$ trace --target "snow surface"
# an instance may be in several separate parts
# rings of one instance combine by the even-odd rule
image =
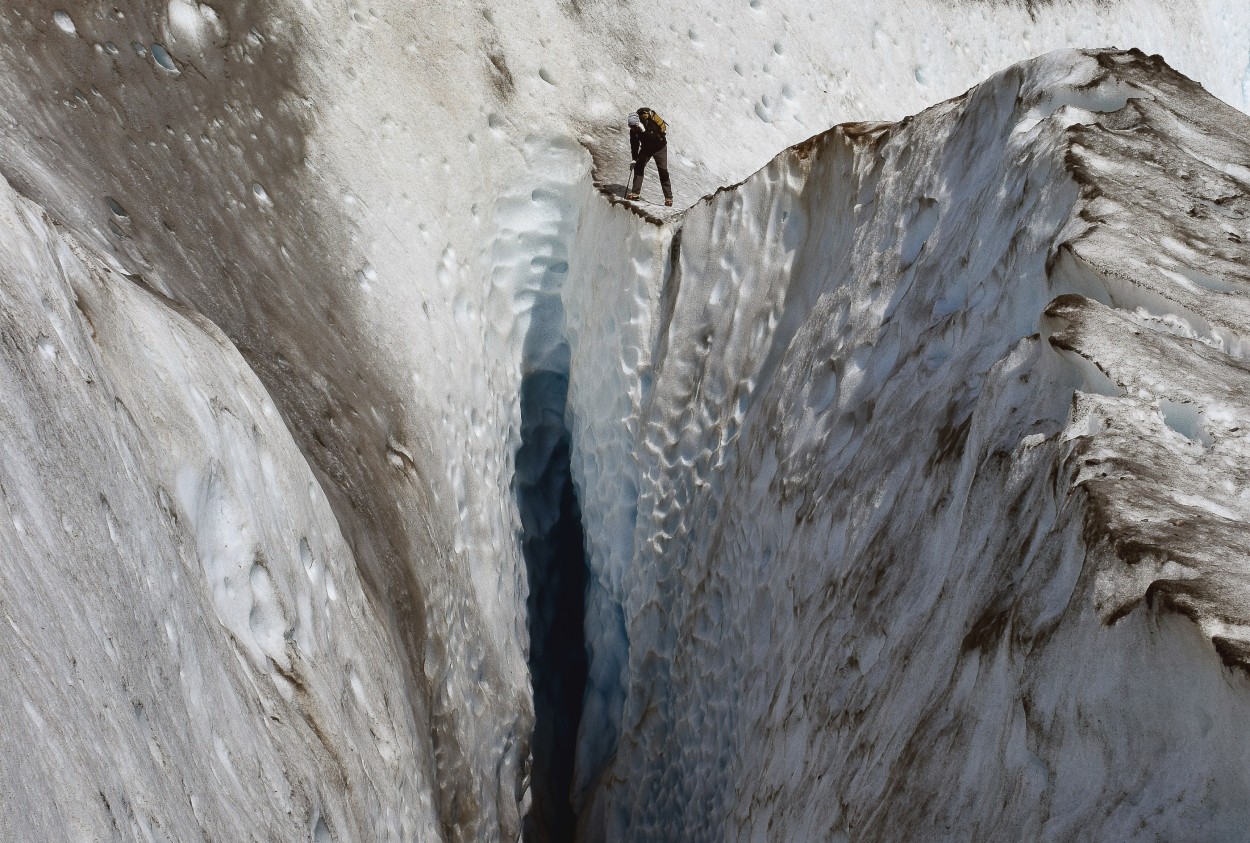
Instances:
[[[819,5],[787,0],[652,3],[573,0],[489,5],[278,1],[261,4],[142,0],[61,4],[37,0],[0,8],[0,175],[4,175],[3,282],[5,497],[15,514],[0,572],[14,636],[5,640],[5,722],[32,723],[30,733],[5,732],[3,835],[20,840],[109,837],[114,822],[133,838],[515,839],[527,804],[526,759],[532,721],[513,462],[520,438],[519,384],[526,373],[569,365],[574,456],[595,579],[587,633],[593,654],[578,799],[605,823],[640,835],[667,816],[703,754],[711,774],[683,822],[721,816],[724,836],[764,829],[777,805],[795,812],[836,779],[802,758],[852,771],[805,732],[759,727],[750,745],[706,737],[717,718],[703,713],[676,729],[672,706],[716,700],[762,717],[753,695],[792,694],[768,673],[733,684],[713,659],[697,693],[681,674],[671,610],[687,587],[656,559],[707,561],[706,524],[764,532],[769,469],[730,457],[761,426],[759,389],[780,390],[784,341],[833,359],[821,342],[850,344],[845,368],[811,380],[793,365],[788,467],[906,445],[928,455],[944,426],[959,443],[958,418],[928,417],[929,437],[867,440],[851,399],[881,388],[893,365],[869,333],[890,309],[877,290],[907,266],[847,288],[847,337],[799,334],[829,279],[819,271],[858,229],[844,224],[812,240],[804,215],[854,215],[840,175],[800,180],[789,152],[743,187],[649,221],[602,201],[625,170],[623,114],[645,102],[670,120],[678,205],[749,176],[782,149],[843,120],[895,120],[964,90],[1003,66],[1056,47],[1115,43],[1161,53],[1230,104],[1247,109],[1250,12],[1242,1],[1024,4],[914,0]],[[1237,274],[1201,259],[1219,231],[1240,232],[1235,199],[1221,194],[1194,205],[1205,240],[1163,235],[1187,220],[1117,199],[1141,240],[1116,258],[1150,278],[1100,297],[1140,325],[1239,356]],[[1081,188],[1054,160],[1059,126],[1096,126],[1137,107],[1148,72],[1079,92],[1085,61],[1042,62],[1024,112],[1005,102],[972,112],[970,135],[1035,151],[1034,206],[1012,259],[1038,276]],[[921,272],[938,246],[988,268],[993,257],[949,222],[951,192],[992,176],[1015,192],[1025,183],[1019,159],[933,161],[942,144],[918,137],[915,163],[896,162],[926,193],[895,189],[878,246]],[[1068,283],[1009,292],[950,273],[931,303],[933,320],[994,313],[995,333],[936,330],[920,356],[934,369],[971,359],[983,373],[1036,324],[1053,291],[1099,291],[1102,247],[1058,254]],[[1190,461],[1218,451],[1240,407],[1173,394],[1134,416]],[[1164,614],[1153,662],[1202,692],[1216,742],[1241,700],[1209,666],[1210,648]],[[1179,103],[1150,148],[1184,141],[1184,157],[1149,173],[1169,184],[1189,168],[1203,184],[1241,184],[1246,157],[1234,140],[1212,142]],[[775,667],[817,657],[807,644],[764,633],[799,601],[736,603],[747,591],[699,587],[694,617],[732,617],[731,640],[752,628]],[[1083,615],[1074,638],[1116,659],[1134,651],[1151,624],[1132,610],[1112,628]],[[720,762],[728,745],[759,760],[776,797],[757,809]],[[1107,564],[1097,583],[1104,619],[1123,614],[1145,578]],[[1239,642],[1237,615],[1209,613],[1176,586],[1164,591],[1217,642]],[[1114,392],[1076,338],[1055,368],[1093,391]],[[748,587],[767,549],[738,536],[720,572]],[[854,636],[856,663],[892,666],[900,645],[881,628]],[[1164,497],[1214,523],[1241,505],[1186,487]],[[986,244],[1021,226],[1026,212],[987,192]],[[878,736],[938,699],[919,693],[863,733]],[[780,817],[770,836],[799,838],[816,813]],[[1232,553],[1201,594],[1235,588]],[[1067,418],[1063,396],[1032,394],[1058,426]],[[1040,495],[1026,460],[1002,475]],[[667,700],[656,723],[638,725],[643,700]],[[92,665],[74,686],[49,664]],[[110,502],[123,550],[113,549],[100,495]],[[886,126],[843,131],[871,149]],[[1063,791],[1048,816],[1083,817]],[[1083,165],[1101,179],[1105,152],[1093,144]],[[633,775],[676,788],[650,799]],[[881,794],[878,768],[866,768],[861,792]],[[814,564],[795,594],[832,572]],[[916,339],[896,327],[899,361]],[[1053,672],[1081,675],[1055,650]],[[795,528],[788,542],[832,541]],[[1213,797],[1206,819],[1232,822]],[[784,205],[803,182],[807,207]]]

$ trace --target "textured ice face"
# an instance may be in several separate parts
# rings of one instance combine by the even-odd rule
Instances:
[[[255,566],[240,546],[268,542],[267,559],[285,559],[314,533],[342,536],[339,569],[356,571],[369,608],[356,683],[340,658],[303,677],[327,698],[350,700],[380,682],[383,713],[367,736],[331,705],[316,724],[369,747],[361,757],[331,751],[318,796],[276,803],[245,774],[232,800],[251,825],[287,838],[304,821],[317,837],[443,836],[458,839],[513,837],[525,804],[524,760],[531,721],[523,612],[525,588],[511,485],[519,432],[519,387],[530,356],[561,349],[561,338],[532,331],[535,308],[561,288],[578,290],[586,355],[598,337],[635,337],[680,317],[661,292],[674,225],[657,228],[602,206],[590,183],[619,181],[626,160],[619,115],[647,102],[669,119],[677,197],[692,198],[743,178],[785,147],[845,119],[895,119],[963,90],[1009,62],[1059,45],[1120,42],[1164,53],[1231,103],[1243,94],[1248,13],[1242,2],[994,5],[893,0],[865,12],[862,4],[674,2],[658,17],[651,3],[544,2],[474,5],[391,2],[225,4],[164,0],[72,4],[39,0],[0,9],[0,172],[18,193],[51,216],[92,260],[158,295],[138,300],[211,321],[240,352],[244,365],[212,358],[206,369],[246,365],[274,405],[270,434],[304,456],[276,461],[274,471],[297,490],[312,472],[327,505],[303,520],[256,503],[265,450],[240,449],[247,422],[182,427],[186,450],[207,454],[192,471],[160,459],[139,472],[138,487],[162,486],[179,521],[174,540],[152,536],[147,558],[168,561],[195,548],[195,586],[207,596],[195,640],[218,677],[242,661],[251,677],[289,668],[291,618],[305,597],[273,562]],[[645,480],[633,469],[586,490],[592,550],[611,558],[590,598],[614,614],[587,631],[598,652],[590,704],[604,712],[582,747],[591,771],[612,753],[630,678],[622,591],[634,552],[634,502]],[[65,790],[90,801],[105,789],[105,813],[84,812],[85,836],[104,834],[126,805],[171,805],[169,827],[234,828],[191,797],[135,794],[125,785],[177,765],[191,784],[224,775],[199,746],[62,778]],[[614,357],[597,354],[570,378],[598,377],[599,402],[586,401],[572,423],[587,430],[575,460],[616,459],[624,441],[615,430],[588,430],[596,418],[634,432],[654,394],[638,344]],[[114,374],[151,403],[138,428],[160,432],[202,407],[193,398],[148,388],[166,372],[135,375]],[[942,228],[941,205],[917,196],[899,216],[901,253],[919,263]],[[100,618],[139,613],[139,605],[84,610],[48,652],[98,655]],[[244,745],[273,770],[297,738],[256,739],[264,707],[257,702],[215,758]],[[67,587],[21,581],[36,552],[23,550],[3,569],[14,592],[42,618]],[[32,410],[11,416],[5,439],[58,454],[46,418]],[[51,538],[41,552],[67,559],[66,577],[104,564],[91,542],[59,546]],[[86,438],[99,413],[89,403],[62,412],[65,442]],[[11,225],[11,256],[17,267],[54,235]],[[42,401],[62,388],[48,373],[15,365],[13,379]],[[140,624],[104,637],[134,660],[149,649]],[[44,733],[67,754],[106,727],[68,715],[85,737]],[[123,712],[132,695],[102,678],[91,699]],[[57,693],[14,652],[9,657],[30,681],[32,705]],[[5,312],[5,326],[26,324],[44,300],[32,294]],[[181,729],[184,713],[144,703],[157,731]],[[93,482],[127,476],[106,460],[73,469]],[[663,349],[675,361],[700,359],[699,336]],[[7,816],[52,823],[48,801]],[[379,791],[363,791],[337,767],[357,765]],[[58,484],[41,505],[52,512],[74,498]],[[1166,413],[1183,430],[1200,427],[1180,404]],[[389,757],[389,723],[413,745]],[[731,267],[739,281],[760,270],[749,254]],[[298,702],[285,701],[281,722],[305,722]],[[50,336],[32,341],[45,360],[58,354]],[[422,771],[394,785],[393,764]],[[678,463],[697,454],[683,434]],[[146,441],[173,454],[168,433]],[[187,381],[205,396],[207,372]],[[816,404],[839,388],[827,378]],[[673,509],[673,535],[689,529]]]
[[[747,181],[692,209],[645,276],[622,274],[605,333],[575,335],[572,406],[582,420],[583,489],[636,487],[634,531],[626,540],[591,522],[590,548],[608,606],[621,606],[622,686],[594,688],[621,713],[613,755],[594,752],[597,733],[584,723],[584,822],[601,839],[771,839],[1062,838],[1070,834],[1234,837],[1245,820],[1242,720],[1246,713],[1246,493],[1241,478],[1245,435],[1246,189],[1247,119],[1141,53],[1057,53],[1006,71],[967,94],[901,123],[843,127],[790,150]],[[620,384],[626,423],[602,415],[602,367],[613,358],[634,360]],[[590,290],[569,291],[591,314]],[[646,300],[651,320],[630,313]]]
[[[0,362],[3,395],[0,484],[0,540],[4,544],[3,659],[15,669],[0,695],[6,780],[0,835],[9,839],[66,839],[113,830],[129,838],[193,839],[211,828],[224,837],[291,839],[427,839],[438,832],[429,775],[431,752],[395,665],[402,657],[363,590],[358,572],[320,484],[300,454],[271,399],[229,341],[201,315],[173,310],[164,299],[101,265],[78,240],[0,182],[0,273],[5,337]]]

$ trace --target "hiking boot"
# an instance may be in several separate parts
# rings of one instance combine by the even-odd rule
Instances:
[[[635,193],[629,192],[631,193],[626,193],[625,198],[628,200],[637,200],[641,198],[639,193]]]
[[[671,198],[666,198],[664,202],[665,206],[671,207],[673,204],[673,199]]]

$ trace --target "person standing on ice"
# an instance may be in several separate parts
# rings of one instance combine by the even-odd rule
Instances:
[[[639,199],[646,165],[649,159],[654,158],[657,168],[666,206],[672,206],[673,200],[668,168],[666,132],[666,123],[652,110],[644,107],[629,115],[632,176],[632,188],[626,195],[626,199],[633,200]]]

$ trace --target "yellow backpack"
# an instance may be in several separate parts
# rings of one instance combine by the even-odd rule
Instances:
[[[649,108],[640,108],[638,113],[645,131],[650,134],[657,134],[662,138],[666,136],[667,124],[659,115]]]

